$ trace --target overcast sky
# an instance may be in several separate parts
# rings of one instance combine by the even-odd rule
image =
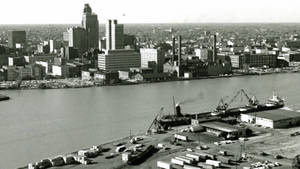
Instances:
[[[300,0],[1,0],[0,19],[0,24],[43,24],[80,23],[84,3],[89,3],[93,11],[98,15],[99,23],[105,23],[106,19],[117,19],[122,23],[177,23],[198,22],[202,23],[209,22],[300,22]]]

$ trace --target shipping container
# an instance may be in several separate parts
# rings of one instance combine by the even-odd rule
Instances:
[[[186,163],[184,161],[174,158],[172,158],[171,161],[172,164],[176,164],[177,165],[182,166]]]
[[[182,157],[181,155],[180,157],[176,157],[174,158],[182,161],[183,161],[188,164],[192,164],[192,160],[187,159]]]
[[[197,166],[198,166],[204,169],[215,169],[215,166],[203,163],[199,162],[198,164],[197,162]]]
[[[157,167],[163,169],[172,169],[173,168],[171,163],[162,161],[157,161]]]
[[[221,162],[220,161],[212,160],[206,160],[206,164],[212,165],[216,167],[220,167],[221,166]]]
[[[200,161],[200,157],[198,155],[192,154],[186,154],[186,156],[194,159],[194,161],[199,162]]]
[[[201,169],[201,167],[189,165],[185,165],[184,164],[183,169]]]

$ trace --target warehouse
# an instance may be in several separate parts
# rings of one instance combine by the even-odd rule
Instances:
[[[260,112],[245,114],[241,114],[241,121],[244,122],[250,123],[263,126],[263,127],[276,128],[283,128],[287,127],[296,126],[300,125],[300,112],[292,111],[291,110],[277,109],[278,110],[273,110]]]
[[[213,133],[214,134],[220,137],[223,137],[227,139],[238,139],[236,138],[243,136],[241,137],[246,136],[246,128],[243,128],[239,127],[224,123],[220,122],[209,122],[205,123],[202,123],[201,126],[203,126],[207,132]]]

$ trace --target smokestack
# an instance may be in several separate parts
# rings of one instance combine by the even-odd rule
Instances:
[[[213,62],[216,62],[217,58],[217,51],[216,44],[217,38],[215,33],[213,36],[214,40],[213,38]]]
[[[181,35],[179,35],[178,40],[178,66],[181,66],[181,44],[182,46],[181,42],[182,44],[181,39]]]
[[[181,108],[179,104],[176,104],[176,108],[175,106],[176,112],[176,116],[181,117],[183,116],[181,112]]]
[[[172,64],[175,60],[175,37],[176,36],[172,35]]]

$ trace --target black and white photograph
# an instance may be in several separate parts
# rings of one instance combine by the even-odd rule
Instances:
[[[0,19],[0,169],[274,169],[300,169],[300,0],[118,0],[1,0]]]

